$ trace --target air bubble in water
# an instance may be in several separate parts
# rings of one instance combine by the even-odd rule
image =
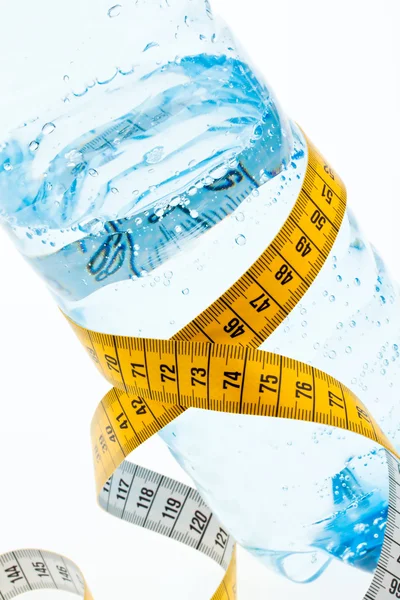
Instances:
[[[352,353],[352,348],[351,346],[347,346],[345,350],[346,353],[348,354]]]
[[[99,176],[98,175],[98,171],[96,169],[90,168],[88,172],[90,176],[95,177]]]
[[[245,220],[245,216],[243,212],[239,212],[235,217],[238,222],[243,222]]]
[[[42,127],[42,131],[44,135],[48,135],[52,133],[53,133],[56,128],[57,127],[53,124],[55,123],[48,122]]]
[[[357,286],[360,286],[361,284],[361,282],[359,278],[355,278],[354,280],[354,284]]]
[[[39,147],[39,143],[35,140],[33,141],[31,141],[29,145],[29,149],[31,152],[35,152]]]
[[[144,161],[148,164],[155,164],[159,162],[163,159],[164,153],[164,147],[162,146],[157,146],[144,155]]]
[[[171,271],[167,271],[164,273],[164,277],[168,280],[172,279],[173,276],[173,272]]]
[[[9,172],[13,170],[13,167],[9,161],[6,161],[3,165],[4,170]]]
[[[184,288],[186,289],[182,290],[182,294],[184,295],[188,295],[189,294],[189,290],[188,288]]]
[[[337,355],[336,353],[337,352],[333,350],[328,354],[330,355],[328,355],[330,359],[335,359]]]
[[[121,12],[122,6],[119,4],[112,6],[108,11],[108,13],[107,13],[110,18],[113,18],[119,16]]]

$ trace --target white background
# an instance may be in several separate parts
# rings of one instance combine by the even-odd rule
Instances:
[[[183,547],[117,521],[99,511],[95,503],[88,427],[94,407],[109,387],[94,370],[46,290],[2,234],[0,241],[1,290],[0,303],[1,424],[0,449],[1,502],[0,507],[0,552],[21,547],[39,547],[64,553],[81,565],[96,598],[165,598],[201,600],[210,596],[218,581],[219,570]],[[214,9],[227,20],[275,90],[287,113],[301,125],[346,181],[351,203],[366,231],[399,279],[398,243],[399,195],[400,71],[399,0],[335,0],[213,0]],[[337,597],[352,598],[351,586],[368,585],[368,577],[338,565],[315,586],[294,587],[267,571],[242,553],[240,565],[240,600],[276,599],[321,600],[324,586],[335,586]],[[58,24],[54,17],[45,25],[37,5],[26,0],[11,0],[21,13],[21,26],[32,31],[37,44],[47,44],[48,51],[59,26],[65,31],[74,24]],[[157,439],[153,440],[134,457],[136,461],[187,481]],[[0,0],[3,17],[10,0]],[[45,39],[38,34],[47,27],[50,38]],[[26,15],[27,6],[36,10]],[[2,18],[2,28],[7,27],[6,19]],[[2,76],[0,86],[7,85]]]

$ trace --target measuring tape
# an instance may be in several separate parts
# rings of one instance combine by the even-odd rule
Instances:
[[[87,330],[70,321],[73,328],[99,370],[113,386],[95,411],[91,430],[96,482],[99,504],[112,515],[179,541],[205,554],[220,564],[227,571],[212,600],[233,600],[236,596],[236,556],[234,539],[205,504],[195,489],[125,460],[132,451],[190,407],[232,413],[285,418],[324,424],[349,430],[369,438],[386,448],[389,473],[389,510],[384,542],[378,568],[364,600],[384,600],[400,596],[400,474],[399,456],[366,407],[354,393],[331,376],[304,363],[257,349],[287,316],[312,284],[329,255],[341,225],[346,210],[346,191],[343,182],[308,140],[309,153],[307,170],[300,194],[289,216],[275,239],[244,275],[213,304],[169,340],[146,339],[103,334]],[[33,559],[28,566],[17,568],[21,583],[8,575],[7,584],[16,586],[2,595],[7,599],[31,588],[37,579]],[[67,571],[69,580],[82,582],[75,592],[86,598],[91,598],[79,571],[69,561]],[[47,553],[53,569],[58,569],[61,558]],[[37,551],[20,551],[30,556],[37,558]],[[5,555],[16,559],[18,552]],[[0,596],[3,578],[0,568]]]

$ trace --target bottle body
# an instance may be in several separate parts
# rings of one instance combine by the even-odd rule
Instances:
[[[235,46],[226,30],[215,25],[207,3],[195,2],[187,15],[171,0],[173,28],[167,46],[170,60],[162,58],[165,47],[158,39],[141,46],[141,66],[124,67],[91,81],[74,81],[62,109],[54,108],[10,133],[0,148],[0,206],[3,223],[22,253],[47,283],[62,310],[80,325],[107,333],[168,339],[206,308],[246,271],[276,235],[296,201],[305,173],[308,152],[302,132],[287,120],[271,92]],[[376,567],[384,534],[388,488],[385,456],[370,440],[333,428],[284,420],[219,414],[190,409],[161,432],[162,438],[230,532],[244,547],[294,581],[309,581],[318,576],[333,557],[370,572]],[[361,234],[352,213],[348,210],[332,251],[315,282],[289,316],[261,347],[312,364],[337,378],[360,396],[391,440],[398,446],[399,410],[396,405],[400,346],[399,294],[379,257]],[[160,10],[158,3],[141,1],[141,10]]]

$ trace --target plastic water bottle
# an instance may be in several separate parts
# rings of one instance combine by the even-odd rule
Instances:
[[[22,124],[14,114],[10,95],[10,125],[0,140],[0,211],[2,223],[24,256],[45,280],[61,309],[82,326],[109,333],[168,339],[227,290],[260,255],[284,223],[300,191],[307,163],[307,150],[302,133],[282,112],[273,93],[253,67],[224,24],[214,18],[207,0],[140,0],[127,6],[98,3],[91,17],[92,33],[65,69],[61,65],[33,90],[34,98]],[[388,488],[387,468],[383,451],[365,438],[334,428],[286,420],[222,414],[190,409],[160,434],[211,507],[242,546],[295,582],[315,580],[335,557],[351,566],[372,572],[376,568],[385,530]],[[347,212],[332,252],[317,279],[293,311],[261,347],[309,363],[336,377],[362,397],[392,442],[399,447],[399,292],[373,247],[364,238],[351,211]]]

